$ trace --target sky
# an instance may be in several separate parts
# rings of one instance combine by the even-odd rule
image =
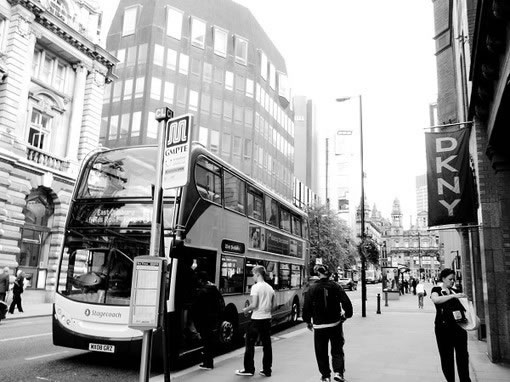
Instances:
[[[429,104],[437,100],[437,86],[433,36],[434,32],[433,7],[431,0],[313,0],[235,0],[250,10],[285,59],[293,95],[304,95],[315,102],[321,148],[326,137],[341,129],[359,130],[357,99],[339,104],[334,99],[341,97],[361,95],[363,103],[363,130],[365,181],[365,191],[370,207],[375,203],[384,216],[389,217],[394,198],[400,199],[405,223],[409,223],[411,214],[415,218],[415,177],[426,172],[424,130],[429,124]],[[110,22],[119,0],[105,3],[104,16],[104,32],[108,30]],[[322,162],[320,180],[324,183]]]

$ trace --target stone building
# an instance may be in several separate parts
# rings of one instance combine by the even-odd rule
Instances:
[[[10,266],[12,274],[17,268],[29,275],[32,288],[53,290],[55,282],[55,272],[60,253],[66,216],[80,160],[91,150],[97,148],[104,86],[112,77],[112,67],[118,61],[98,45],[101,13],[95,1],[47,0],[0,0],[0,253],[0,266]]]
[[[510,151],[508,147],[510,136],[510,84],[508,80],[510,73],[510,34],[510,3],[506,0],[433,0],[435,22],[439,96],[437,106],[439,124],[457,123],[470,128],[470,154],[477,187],[478,221],[474,226],[457,228],[462,239],[459,253],[460,257],[465,291],[474,302],[482,324],[478,334],[479,339],[487,342],[487,354],[492,362],[510,362],[510,301],[509,297],[510,281],[510,192]]]

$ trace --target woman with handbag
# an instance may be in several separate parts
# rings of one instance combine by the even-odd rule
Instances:
[[[458,374],[461,382],[471,382],[469,375],[469,360],[467,340],[467,332],[457,324],[465,321],[464,308],[458,299],[467,296],[464,294],[458,293],[453,289],[455,272],[451,269],[445,268],[440,272],[440,279],[442,282],[442,286],[435,286],[431,291],[431,299],[434,303],[436,308],[435,328],[435,332],[441,363],[442,370],[447,382],[455,382],[455,367],[454,352],[457,365]]]

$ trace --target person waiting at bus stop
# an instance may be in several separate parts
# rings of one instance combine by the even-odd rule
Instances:
[[[353,313],[352,303],[340,285],[329,279],[330,275],[328,269],[323,265],[316,265],[314,271],[318,274],[319,278],[310,288],[305,297],[302,317],[309,330],[313,330],[314,334],[314,344],[316,357],[319,370],[321,374],[321,381],[326,382],[331,382],[331,372],[328,351],[328,346],[331,342],[331,349],[332,363],[334,374],[333,381],[344,382],[344,374],[345,368],[343,347],[344,343],[343,328],[343,322],[348,318],[352,317]]]
[[[270,377],[272,373],[272,352],[270,332],[271,326],[272,308],[274,304],[275,293],[273,289],[269,284],[265,282],[266,270],[264,266],[258,265],[252,269],[253,277],[255,283],[251,288],[250,294],[251,298],[251,303],[243,309],[243,314],[252,311],[251,320],[246,333],[246,344],[244,358],[244,369],[240,370],[236,370],[236,374],[242,376],[253,376],[255,371],[254,360],[254,350],[257,337],[260,337],[263,348],[263,361],[262,359],[263,368],[259,374],[263,376]]]
[[[200,335],[203,347],[203,362],[199,366],[201,369],[210,370],[214,369],[213,355],[215,340],[214,332],[217,327],[221,312],[224,306],[223,297],[215,285],[208,280],[208,274],[204,270],[197,273],[198,289],[191,308],[191,314],[194,324]]]

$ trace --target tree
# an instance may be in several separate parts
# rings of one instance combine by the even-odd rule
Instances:
[[[344,221],[339,218],[335,212],[330,209],[325,205],[316,205],[307,210],[308,214],[310,233],[309,237],[310,241],[310,266],[313,267],[316,262],[316,258],[322,258],[322,263],[328,267],[331,271],[335,271],[339,266],[342,268],[349,268],[356,263],[357,254],[355,241],[351,231]]]

